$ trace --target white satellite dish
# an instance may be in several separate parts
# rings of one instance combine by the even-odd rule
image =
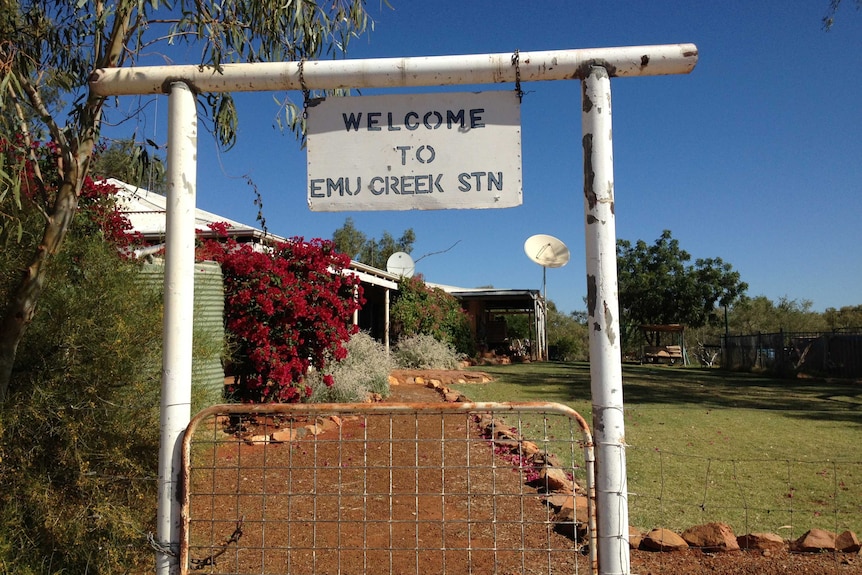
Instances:
[[[409,254],[400,251],[392,254],[388,259],[386,265],[387,272],[397,276],[409,278],[413,276],[415,271],[415,263]]]
[[[546,268],[556,268],[565,266],[569,261],[570,257],[570,253],[567,247],[562,241],[555,237],[543,234],[538,234],[530,237],[525,241],[524,248],[526,253],[531,260]]]
[[[547,289],[546,274],[547,268],[557,268],[565,266],[569,261],[570,257],[570,253],[567,247],[562,241],[555,237],[543,234],[538,234],[530,237],[525,241],[524,248],[525,252],[530,259],[542,266],[543,270],[543,300],[547,303]],[[545,353],[547,353],[548,345],[548,334],[545,330],[544,345]]]

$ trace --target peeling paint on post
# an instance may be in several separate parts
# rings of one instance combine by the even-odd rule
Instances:
[[[587,275],[587,295],[588,315],[591,317],[595,315],[596,304],[597,300],[597,282],[595,276],[591,275]]]
[[[595,172],[592,165],[593,145],[593,133],[584,133],[582,140],[584,172],[584,196],[588,207],[588,211],[593,211],[597,202],[597,197],[594,188],[595,176]],[[584,106],[584,116],[588,115],[593,108]],[[587,224],[594,223],[600,221],[594,217],[592,221],[588,218]]]
[[[590,330],[591,390],[596,450],[598,559],[599,573],[604,574],[630,574],[625,438],[624,427],[616,257],[616,235],[615,231],[610,76],[608,70],[600,66],[593,66],[583,80],[582,124],[584,151],[584,199],[589,323],[594,327]]]

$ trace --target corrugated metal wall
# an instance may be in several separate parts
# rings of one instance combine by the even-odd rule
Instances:
[[[224,302],[223,280],[220,265],[214,262],[196,262],[195,267],[195,285],[194,334],[192,372],[193,384],[205,386],[219,395],[223,392],[224,372],[222,364],[222,354],[224,346],[224,326],[223,322]],[[164,263],[144,263],[143,274],[147,281],[152,282],[162,289],[164,278]]]
[[[786,375],[804,373],[816,376],[827,376],[851,379],[862,376],[862,330],[855,328],[849,328],[845,331],[823,332],[786,332],[724,337],[724,354],[721,367],[734,371],[744,371],[758,369],[777,375]]]

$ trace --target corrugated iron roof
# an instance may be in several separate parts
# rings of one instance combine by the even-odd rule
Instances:
[[[135,232],[139,233],[149,241],[162,241],[166,231],[166,208],[167,198],[157,193],[111,178],[105,180],[118,189],[117,196],[120,209],[129,219]],[[201,209],[195,209],[195,227],[207,234],[209,224],[223,222],[230,226],[229,235],[253,238],[258,238],[263,242],[265,237],[267,242],[286,241],[285,238],[266,233],[262,230]]]

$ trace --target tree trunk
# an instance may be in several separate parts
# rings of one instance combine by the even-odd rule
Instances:
[[[37,303],[42,292],[49,262],[52,256],[57,252],[71,225],[78,206],[78,194],[83,178],[78,176],[84,173],[82,166],[76,165],[66,170],[64,181],[60,187],[52,210],[46,223],[41,242],[24,273],[21,283],[11,295],[7,307],[0,323],[0,403],[4,403],[10,390],[13,367],[19,344],[36,311]]]
[[[42,292],[50,259],[59,249],[75,216],[84,179],[88,173],[90,160],[98,137],[103,99],[90,92],[86,102],[78,111],[77,132],[72,130],[71,138],[57,123],[45,106],[38,88],[30,83],[28,72],[19,73],[18,82],[33,107],[48,127],[53,140],[62,150],[59,166],[62,180],[53,206],[50,210],[41,241],[16,291],[11,294],[4,314],[0,320],[0,403],[4,403],[10,390],[12,372],[18,347],[36,311],[37,304]],[[125,48],[125,41],[130,29],[130,18],[138,11],[137,3],[119,3],[107,36],[96,34],[97,48],[94,52],[93,69],[117,67]],[[97,16],[106,17],[101,4]]]

